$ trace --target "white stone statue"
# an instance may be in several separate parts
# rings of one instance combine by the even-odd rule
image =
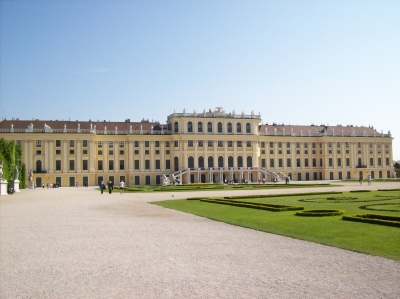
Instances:
[[[3,181],[2,176],[3,178],[3,161],[0,161],[0,181]]]
[[[34,171],[30,170],[29,175],[29,181],[32,182],[33,180],[33,172]]]
[[[18,180],[19,175],[17,166],[16,166],[14,170],[14,180]]]

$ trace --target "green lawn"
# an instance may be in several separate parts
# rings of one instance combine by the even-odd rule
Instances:
[[[294,211],[280,212],[274,212],[241,207],[202,202],[198,200],[170,200],[152,203],[157,205],[244,227],[305,240],[358,252],[385,257],[396,260],[400,260],[400,227],[393,227],[375,224],[362,223],[342,220],[342,216],[312,217],[296,216]],[[303,195],[271,197],[242,198],[237,200],[243,201],[301,206],[306,210],[325,209],[339,209],[345,211],[344,215],[368,214],[378,214],[400,216],[400,191],[374,191],[370,192],[345,192],[338,194]],[[375,210],[360,209],[361,206],[369,206]]]

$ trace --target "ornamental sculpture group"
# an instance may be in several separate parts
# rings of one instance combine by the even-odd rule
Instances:
[[[10,186],[7,190],[8,181],[3,179],[3,161],[0,161],[0,196],[11,194],[13,194],[17,192],[20,192],[19,188],[19,184],[18,175],[19,175],[17,166],[16,168],[15,166],[14,173],[13,188],[10,184]]]

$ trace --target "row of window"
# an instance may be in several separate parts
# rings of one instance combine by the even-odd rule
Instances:
[[[192,133],[194,132],[194,128],[193,124],[190,120],[187,124],[187,132]],[[197,126],[197,133],[203,133],[203,122],[198,121]],[[232,123],[228,122],[227,125],[226,129],[227,133],[233,133],[233,127]],[[213,126],[212,122],[208,122],[207,125],[207,133],[212,133],[213,131]],[[223,133],[223,124],[220,122],[218,122],[217,127],[217,132],[219,133]],[[242,124],[237,122],[236,127],[236,133],[242,133]],[[245,132],[247,133],[251,133],[251,127],[250,123],[246,123],[245,127]],[[174,126],[174,132],[177,133],[179,132],[179,123],[175,121]],[[168,126],[168,130],[171,130],[170,125],[169,123]]]
[[[309,142],[305,142],[301,143],[302,142],[296,142],[296,148],[300,148],[302,143],[304,148],[308,148],[310,143]],[[277,142],[278,149],[282,147],[284,143],[282,142]],[[311,142],[311,148],[316,148],[316,144],[315,142]],[[350,142],[344,142],[346,148],[350,147]],[[286,147],[289,148],[291,147],[291,142],[286,142]],[[336,147],[339,148],[341,147],[341,142],[336,142]],[[357,145],[359,148],[362,147],[363,142],[358,142]],[[261,146],[263,149],[266,145],[266,143],[265,142],[261,142]],[[269,142],[269,147],[274,147],[274,142]],[[328,142],[328,147],[332,147],[333,143],[334,142]],[[373,142],[369,142],[369,147],[372,148],[374,143]],[[377,147],[380,148],[381,146],[381,142],[377,142]],[[389,142],[385,142],[385,147],[388,148],[389,146]],[[318,147],[322,148],[322,142],[320,142]]]
[[[292,167],[292,162],[291,158],[287,158],[286,161],[286,165],[284,166],[283,163],[283,159],[279,157],[277,167],[287,167]],[[297,158],[296,161],[296,167],[310,167],[309,163],[309,159],[307,158],[304,159],[304,165],[301,164],[301,159]],[[269,167],[274,169],[275,165],[275,159],[271,158],[269,162]],[[359,158],[357,162],[357,167],[365,167],[367,166],[362,163],[362,158]],[[311,160],[312,166],[313,167],[317,167],[317,160],[318,159],[314,158]],[[342,167],[342,160],[341,158],[337,158],[337,167]],[[329,158],[328,161],[328,165],[329,167],[333,167],[333,158]],[[265,159],[261,159],[261,167],[267,167],[266,165],[266,161]],[[378,160],[377,166],[382,166],[382,159],[378,157],[377,161]],[[346,166],[350,168],[350,158],[346,158]],[[319,161],[319,163],[318,167],[323,167],[323,161],[322,157]],[[374,159],[370,157],[370,166],[374,166]],[[386,166],[389,166],[389,158],[386,158]]]

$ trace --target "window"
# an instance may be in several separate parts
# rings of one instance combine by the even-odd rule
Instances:
[[[266,160],[265,159],[261,159],[261,167],[265,168],[266,166]]]
[[[332,147],[332,142],[328,142],[328,147]]]
[[[339,167],[343,166],[341,164],[341,158],[338,158],[337,163],[338,167]]]
[[[312,142],[312,148],[316,148],[316,146],[315,142]]]
[[[170,154],[170,150],[166,150],[166,154]]]
[[[300,142],[296,142],[296,148],[300,148]]]
[[[308,148],[308,143],[306,142],[304,142],[304,148]]]
[[[238,165],[238,167],[243,167],[243,158],[240,156],[239,155],[237,159]]]
[[[149,141],[145,141],[145,147],[148,148],[150,143]]]
[[[61,140],[56,140],[56,147],[61,147]]]
[[[70,150],[70,154],[73,155],[74,154],[74,150]]]
[[[278,162],[279,167],[283,167],[283,160],[284,159],[280,158],[279,157]]]
[[[242,141],[237,141],[237,147],[242,147]]]
[[[199,147],[203,147],[203,140],[198,140],[198,145]]]
[[[56,155],[61,155],[61,150],[56,150]]]
[[[160,147],[160,141],[155,141],[155,146],[156,148]]]
[[[98,148],[102,148],[102,141],[98,141]]]
[[[188,156],[188,168],[194,168],[194,159],[191,155],[189,158]]]
[[[223,145],[223,141],[219,140],[218,141],[218,147],[222,147]]]
[[[150,169],[150,160],[145,160],[145,169],[148,170]]]
[[[278,150],[278,154],[282,154],[282,150]]]
[[[156,169],[160,169],[160,160],[158,159],[155,160],[156,164],[155,162],[155,167]]]
[[[224,167],[223,158],[224,157],[220,156],[218,158],[218,167]]]
[[[274,150],[270,150],[270,154],[274,154]]]
[[[265,146],[265,142],[261,142],[261,147],[264,148]]]
[[[324,166],[323,165],[323,161],[321,157],[320,162],[320,167]]]
[[[139,141],[134,141],[134,147],[139,147]]]
[[[164,168],[169,169],[170,169],[170,160],[168,159],[164,162],[166,162],[166,167]]]
[[[69,170],[71,171],[75,170],[74,167],[74,160],[69,160]]]
[[[290,148],[290,142],[287,142],[286,145],[287,148]]]
[[[119,160],[119,168],[120,170],[124,170],[125,169],[124,166],[124,160]]]
[[[296,150],[296,154],[300,154],[300,150]]]
[[[213,158],[214,157],[210,156],[208,158],[208,167],[214,167]]]
[[[150,153],[150,151],[149,150],[145,150],[145,155],[149,155]]]
[[[253,157],[249,156],[247,158],[247,167],[252,167],[252,158]]]
[[[200,168],[204,168],[204,159],[201,155],[198,159],[198,167]]]
[[[41,147],[41,140],[36,140],[36,147]]]
[[[124,147],[124,141],[119,141],[119,147]]]
[[[251,147],[252,146],[251,141],[247,141],[246,144],[247,142],[247,147]]]
[[[88,151],[87,150],[83,150],[83,155],[87,155]]]
[[[251,133],[251,130],[250,123],[246,123],[246,133]]]
[[[350,165],[350,158],[346,158],[346,166],[349,167]]]
[[[82,142],[82,146],[85,147],[89,146],[88,145],[88,140],[83,140]]]
[[[16,145],[21,146],[22,146],[22,140],[16,140]]]
[[[274,145],[273,141],[272,143],[271,141],[269,146],[272,148]]]
[[[220,121],[218,124],[218,133],[222,133],[222,124]]]
[[[308,150],[306,150],[305,149],[304,154],[308,154]]]
[[[229,122],[227,125],[227,131],[228,133],[232,133],[232,124]]]
[[[119,153],[120,155],[124,155],[124,150],[120,150]]]
[[[98,170],[103,170],[103,162],[104,161],[100,160],[98,162]]]
[[[287,154],[290,154],[290,150],[287,150]]]
[[[188,140],[188,147],[193,147],[193,140]]]
[[[213,141],[209,140],[208,143],[208,147],[213,147]]]
[[[282,142],[278,142],[278,148],[282,148]]]
[[[373,166],[373,158],[370,158],[370,166]]]
[[[61,171],[61,160],[56,160],[56,171]]]
[[[381,147],[381,143],[379,142],[377,142],[377,147],[380,148]]]
[[[146,185],[150,185],[151,183],[151,179],[149,175],[145,176],[145,183]]]
[[[166,141],[165,143],[165,147],[169,148],[170,146],[170,141]]]
[[[386,160],[386,166],[389,166],[389,158],[384,159]]]
[[[178,147],[179,145],[178,140],[174,140],[174,147]]]
[[[109,155],[113,155],[113,150],[109,150],[108,154],[109,152]]]
[[[305,161],[304,167],[309,167],[308,162],[309,162],[307,157],[306,159],[305,157],[304,163]]]
[[[74,147],[74,140],[70,140],[69,142],[69,146],[72,147]]]
[[[239,123],[237,123],[237,133],[241,133],[241,124]]]
[[[41,150],[37,150],[36,153],[36,155],[41,155]]]
[[[387,141],[385,144],[386,149],[387,148],[389,147],[389,143]]]
[[[178,122],[175,122],[174,125],[174,132],[177,133],[179,132],[179,126]]]
[[[82,170],[88,170],[88,160],[83,160],[82,163],[83,161],[82,166]]]
[[[296,162],[297,167],[301,167],[301,162],[299,157],[298,159],[297,157]]]
[[[160,150],[155,150],[155,154],[157,155],[160,154]]]
[[[228,158],[228,167],[233,167],[233,158],[234,157],[230,156]]]
[[[341,143],[339,142],[337,142],[337,147],[340,148],[341,147]]]
[[[134,150],[134,154],[138,154],[137,155],[139,154],[139,150]]]
[[[139,170],[140,169],[139,164],[139,160],[134,160],[134,168],[135,170]]]
[[[198,122],[198,132],[201,132],[199,133],[203,132],[203,129],[202,122]]]
[[[270,160],[270,167],[273,168],[274,166],[274,160],[272,157]]]
[[[316,158],[313,158],[312,161],[312,167],[316,167],[317,166],[316,163]]]
[[[349,146],[349,142],[346,142],[345,145],[347,149]]]
[[[187,127],[188,132],[193,132],[193,129],[192,122],[188,122]]]
[[[232,147],[233,146],[233,142],[231,141],[226,142],[228,143],[228,147]],[[232,167],[233,167],[233,166],[232,165]]]
[[[381,158],[378,158],[378,166],[382,166]]]
[[[291,160],[289,157],[287,160],[287,167],[291,167]]]
[[[109,170],[114,170],[114,161],[113,160],[109,160]]]
[[[329,167],[332,167],[333,165],[333,163],[332,158],[329,158]]]
[[[207,128],[208,133],[211,133],[212,131],[212,124],[213,123],[209,122],[208,121]]]
[[[358,142],[358,146],[360,149],[361,145],[361,142]]]

